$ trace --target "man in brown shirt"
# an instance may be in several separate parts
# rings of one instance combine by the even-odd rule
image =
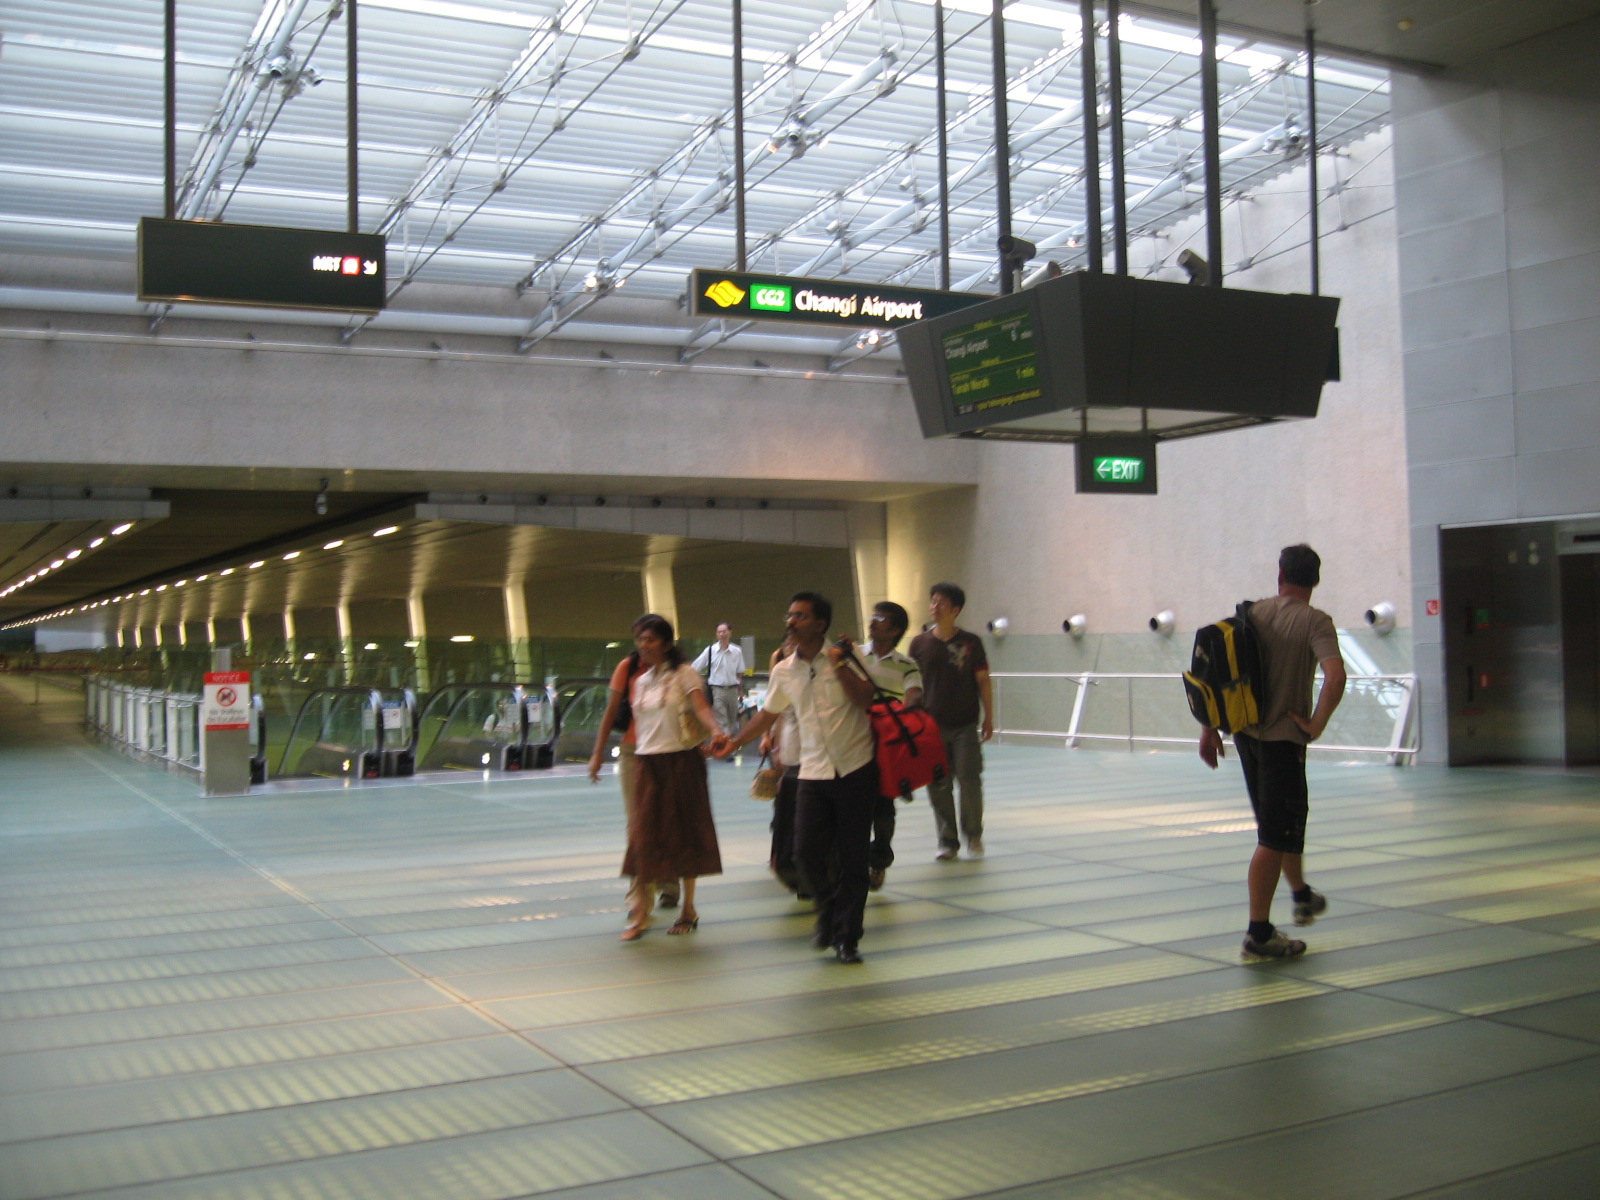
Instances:
[[[1258,828],[1258,843],[1248,870],[1249,926],[1243,949],[1247,959],[1290,958],[1305,953],[1305,942],[1287,938],[1270,921],[1271,904],[1281,876],[1288,879],[1293,893],[1295,925],[1310,925],[1326,908],[1326,899],[1307,885],[1303,872],[1304,833],[1308,810],[1304,748],[1321,736],[1344,693],[1346,674],[1331,617],[1309,604],[1313,589],[1320,583],[1320,557],[1306,544],[1287,547],[1280,554],[1277,596],[1254,602],[1248,616],[1261,644],[1266,679],[1259,722],[1233,735]],[[1207,726],[1200,737],[1199,755],[1213,770],[1225,751],[1219,730]],[[1316,666],[1321,665],[1325,679],[1313,709],[1312,690]]]

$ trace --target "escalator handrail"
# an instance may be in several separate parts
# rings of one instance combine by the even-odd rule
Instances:
[[[384,737],[382,713],[383,703],[381,691],[373,687],[351,686],[336,686],[314,689],[303,701],[293,723],[281,757],[278,776],[288,776],[288,756],[293,749],[310,705],[319,697],[327,695],[365,695],[374,715],[374,745],[370,748],[381,755],[384,745]],[[364,747],[355,747],[355,753],[364,753]],[[320,736],[314,740],[318,742],[324,740]],[[319,725],[318,734],[324,730]]]

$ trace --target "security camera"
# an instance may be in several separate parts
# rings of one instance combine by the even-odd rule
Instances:
[[[1205,258],[1191,249],[1184,249],[1177,257],[1177,264],[1187,273],[1189,283],[1197,285],[1209,285],[1211,278],[1211,267]]]
[[[1386,602],[1380,602],[1365,612],[1364,617],[1367,625],[1380,635],[1386,635],[1395,628],[1395,610],[1393,604]]]
[[[1086,629],[1087,619],[1085,615],[1080,613],[1071,616],[1062,622],[1063,632],[1075,637],[1082,637]]]
[[[1175,627],[1175,614],[1170,610],[1164,610],[1151,617],[1149,621],[1149,630],[1165,635],[1170,635]]]
[[[1004,617],[998,617],[987,622],[987,628],[990,633],[997,638],[1005,636],[1009,629],[1009,620]]]

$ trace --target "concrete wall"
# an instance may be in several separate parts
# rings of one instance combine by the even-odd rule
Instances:
[[[1413,602],[1419,609],[1440,595],[1440,526],[1600,513],[1600,160],[1594,152],[1600,130],[1600,20],[1591,20],[1505,50],[1447,76],[1396,80],[1394,95],[1399,250],[1409,462]],[[1416,621],[1416,661],[1422,678],[1425,759],[1442,762],[1446,745],[1441,622],[1424,614]]]
[[[928,584],[945,576],[963,583],[970,599],[966,622],[975,628],[1003,614],[1016,634],[1059,634],[1064,618],[1083,612],[1095,634],[1144,630],[1152,613],[1173,609],[1180,630],[1190,630],[1231,610],[1236,601],[1274,591],[1277,552],[1283,545],[1307,540],[1323,554],[1325,582],[1316,599],[1343,626],[1360,625],[1365,610],[1380,600],[1395,604],[1400,625],[1409,625],[1404,414],[1400,399],[1396,269],[1388,136],[1382,132],[1359,143],[1319,176],[1325,190],[1341,180],[1346,186],[1323,204],[1322,291],[1340,297],[1343,381],[1326,385],[1318,418],[1165,443],[1159,449],[1159,496],[1075,495],[1072,446],[985,443],[975,487],[890,503],[890,593],[921,614]],[[1271,291],[1309,291],[1304,222],[1307,182],[1303,170],[1281,178],[1255,201],[1230,206],[1224,226],[1228,285]],[[1205,252],[1203,227],[1190,221],[1166,236],[1133,247],[1134,272],[1182,278],[1169,264],[1185,245]],[[1230,265],[1247,256],[1257,260],[1249,270],[1233,271]]]

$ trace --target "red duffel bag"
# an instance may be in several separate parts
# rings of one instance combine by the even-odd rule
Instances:
[[[934,718],[923,708],[908,708],[900,701],[879,692],[871,703],[868,713],[874,737],[881,795],[909,802],[915,790],[945,777],[948,772],[948,761],[942,736]]]

